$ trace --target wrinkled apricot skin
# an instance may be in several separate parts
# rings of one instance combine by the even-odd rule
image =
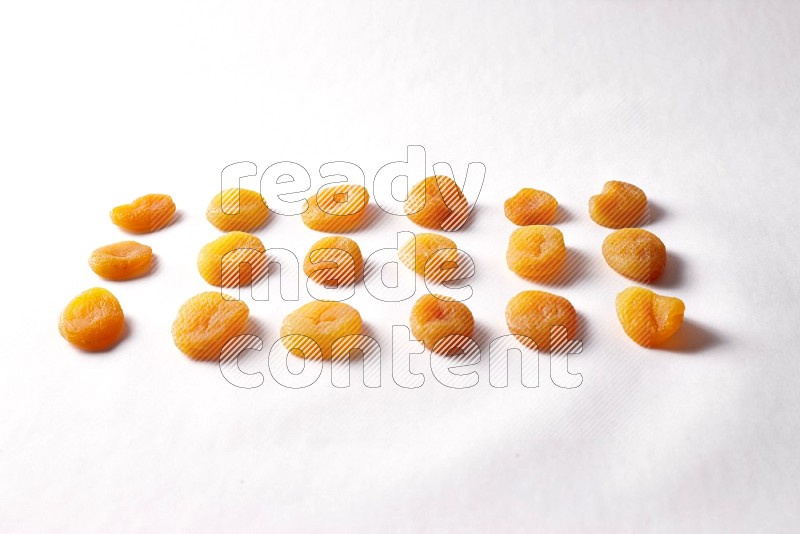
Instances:
[[[420,226],[433,229],[449,231],[456,230],[461,227],[469,216],[468,203],[461,189],[452,178],[445,176],[430,176],[413,186],[404,205],[404,210],[410,220]]]
[[[546,192],[530,188],[523,188],[516,194],[505,201],[504,206],[505,216],[513,223],[519,226],[540,225],[549,224],[555,220],[558,209],[558,203],[554,197]]]
[[[368,210],[369,194],[364,186],[345,184],[330,186],[322,189],[315,195],[308,199],[308,208],[301,216],[305,225],[314,230],[333,233],[338,233],[356,230],[364,224]]]
[[[678,298],[659,295],[648,289],[640,287],[631,287],[619,293],[616,299],[616,308],[618,317],[625,332],[636,343],[647,348],[660,345],[676,333],[682,324],[684,315],[685,307],[684,303]]]
[[[589,211],[591,219],[599,225],[611,228],[622,228],[636,226],[644,222],[648,214],[648,204],[646,195],[641,189],[629,183],[618,181],[607,181],[599,195],[592,196],[589,201]]]
[[[182,305],[172,326],[172,334],[175,345],[184,354],[195,360],[210,360],[219,358],[222,350],[228,341],[244,332],[247,326],[249,311],[248,307],[243,301],[229,300],[233,297],[223,296],[219,291],[210,291],[193,296]]]
[[[171,197],[163,194],[149,194],[138,198],[129,204],[122,205],[114,208],[110,214],[112,222],[123,229],[133,233],[148,233],[156,231],[168,225],[177,209]]]
[[[458,254],[455,242],[444,236],[431,233],[420,233],[408,240],[398,251],[398,257],[405,266],[430,280],[440,282],[453,276],[457,266]]]
[[[565,298],[548,292],[531,290],[519,293],[510,300],[506,308],[506,321],[510,332],[516,336],[524,344],[542,351],[548,351],[552,348],[563,348],[563,343],[567,340],[573,340],[577,333],[578,321],[577,313],[571,303]],[[551,331],[554,326],[566,327],[566,339]]]
[[[566,260],[567,254],[562,232],[555,227],[542,225],[535,225],[517,228],[510,236],[507,252],[507,264],[510,270],[518,275],[531,280],[542,282],[549,282],[556,279],[561,271]]]
[[[269,217],[270,212],[261,194],[255,191],[244,189],[226,189],[212,199],[207,209],[206,216],[208,221],[222,231],[238,231],[251,232],[263,226]]]
[[[144,275],[150,272],[152,263],[152,251],[151,247],[132,241],[124,241],[101,247],[93,251],[89,259],[90,268],[97,274],[105,279],[119,281],[133,279]]]
[[[280,330],[281,340],[285,347],[294,355],[311,359],[339,357],[346,354],[355,343],[355,338],[349,338],[345,336],[356,336],[362,332],[362,318],[356,309],[346,303],[325,301],[314,301],[302,306],[285,317]]]
[[[80,349],[93,352],[108,350],[117,344],[122,337],[125,329],[125,317],[118,300],[111,292],[102,288],[92,288],[80,294],[69,303],[63,311],[59,320],[59,332],[68,342]]]
[[[324,237],[313,244],[305,257],[303,266],[305,274],[312,280],[323,285],[336,287],[352,285],[362,276],[364,260],[358,244],[352,239],[341,236]]]
[[[258,237],[244,232],[234,231],[225,234],[204,246],[199,253],[197,259],[198,271],[205,281],[212,285],[219,287],[234,287],[248,285],[254,280],[258,280],[265,274],[266,266],[265,247]]]
[[[467,306],[448,297],[437,295],[425,294],[413,305],[410,318],[410,328],[414,338],[422,342],[425,348],[444,355],[448,355],[460,351],[461,344],[459,338],[442,339],[448,336],[460,336],[471,337],[474,329],[474,317]]]
[[[619,229],[607,236],[602,245],[602,254],[608,265],[617,272],[622,275],[637,281],[650,283],[658,279],[664,271],[667,259],[667,252],[664,243],[655,235],[643,229],[633,228]]]

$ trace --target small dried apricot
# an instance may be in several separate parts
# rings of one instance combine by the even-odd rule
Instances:
[[[172,326],[172,334],[176,347],[187,356],[197,360],[210,360],[218,357],[225,344],[233,338],[243,333],[246,328],[250,309],[244,302],[235,300],[216,291],[210,291],[193,296],[182,305]]]
[[[147,233],[156,231],[168,225],[176,211],[176,207],[171,197],[163,194],[149,194],[138,198],[129,204],[126,204],[113,208],[110,214],[113,223],[127,231],[135,233]]]
[[[124,241],[101,247],[93,251],[89,259],[90,268],[101,277],[111,280],[127,280],[141,276],[150,272],[152,261],[152,251],[151,247],[132,241]]]
[[[351,343],[346,340],[341,340],[334,348],[334,343],[339,339],[360,334],[362,327],[362,320],[358,311],[350,305],[341,302],[321,301],[315,301],[306,304],[289,314],[284,318],[280,331],[283,345],[293,354],[311,359],[328,358],[345,354],[355,343],[355,337]]]
[[[304,223],[309,228],[320,231],[335,233],[351,231],[360,227],[365,220],[369,199],[369,194],[366,188],[362,186],[349,184],[344,184],[323,188],[315,195],[308,199],[308,208],[301,216]]]
[[[59,333],[71,344],[83,350],[90,351],[101,351],[106,350],[116,345],[123,335],[125,327],[125,317],[118,300],[112,293],[103,288],[92,288],[75,297],[64,309],[59,320]]]
[[[449,231],[455,230],[462,226],[468,217],[468,203],[461,189],[452,178],[445,176],[430,176],[413,186],[404,205],[404,210],[411,221],[418,225],[428,228]]]
[[[544,282],[553,280],[560,272],[566,260],[567,254],[562,232],[555,227],[542,225],[534,225],[518,228],[511,234],[507,251],[507,263],[509,268],[518,275],[532,280]]]
[[[611,228],[622,228],[635,226],[643,222],[647,214],[648,203],[645,193],[639,188],[629,183],[618,181],[607,181],[600,194],[592,196],[589,201],[589,213],[593,221],[600,225]]]
[[[356,282],[362,274],[364,261],[360,248],[354,240],[343,236],[324,237],[313,244],[304,259],[304,272],[312,280],[323,285],[335,287],[350,285]]]
[[[662,343],[675,334],[682,324],[684,315],[685,307],[684,303],[678,298],[659,295],[648,289],[640,287],[631,287],[619,293],[616,299],[616,308],[618,317],[626,334],[638,344],[644,347],[652,347]]]
[[[602,253],[608,265],[618,273],[629,278],[642,282],[653,282],[663,273],[667,259],[667,253],[664,243],[655,235],[643,229],[635,228],[624,228],[616,231],[607,236],[602,245]]]
[[[250,189],[226,189],[212,199],[207,209],[206,216],[209,222],[219,229],[225,231],[240,231],[251,232],[263,226],[270,214],[269,210],[261,194]]]
[[[431,233],[420,233],[408,240],[398,251],[399,258],[405,266],[433,281],[441,281],[448,278],[448,274],[457,266],[458,252],[455,242],[444,236]]]
[[[244,286],[259,278],[265,274],[266,266],[265,247],[258,237],[244,232],[234,231],[225,234],[204,246],[198,254],[197,263],[199,272],[205,281],[212,285],[220,287],[229,287]],[[250,266],[240,271],[240,266],[244,263]]]
[[[519,293],[510,300],[506,308],[506,321],[510,332],[518,337],[523,344],[548,352],[551,348],[562,347],[565,340],[557,333],[553,333],[553,327],[557,326],[566,328],[567,340],[572,340],[577,333],[578,321],[577,313],[571,303],[563,297],[543,291],[530,290]]]
[[[474,327],[474,318],[467,305],[444,296],[427,294],[420,297],[411,309],[410,326],[414,338],[422,342],[426,348],[435,352],[447,355],[459,350],[459,338],[442,340],[449,335],[471,337]]]
[[[554,197],[546,192],[530,188],[523,188],[513,196],[505,201],[504,206],[505,216],[516,225],[523,226],[547,224],[551,223],[555,219],[558,208],[558,203]]]

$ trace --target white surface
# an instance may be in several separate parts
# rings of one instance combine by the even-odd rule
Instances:
[[[5,303],[0,381],[0,532],[415,531],[790,532],[798,519],[798,361],[793,342],[798,320],[797,180],[800,149],[800,4],[793,2],[572,2],[530,3],[319,3],[141,2],[120,7],[103,2],[6,3],[0,13],[2,152]],[[429,162],[449,161],[460,178],[471,160],[485,163],[488,177],[472,224],[454,237],[477,261],[470,304],[485,335],[503,335],[505,301],[520,290],[538,287],[513,276],[503,265],[505,242],[513,227],[502,216],[501,201],[525,184],[553,192],[571,216],[560,228],[587,266],[575,282],[554,290],[572,300],[587,326],[584,354],[569,361],[584,381],[577,389],[559,389],[548,380],[548,358],[542,358],[539,389],[489,387],[487,352],[479,365],[480,384],[464,391],[444,388],[427,371],[424,387],[408,391],[392,382],[390,356],[384,353],[381,389],[366,389],[356,373],[349,389],[332,388],[328,374],[310,388],[289,391],[270,380],[254,391],[235,388],[224,380],[217,366],[192,362],[174,349],[169,329],[178,305],[206,287],[193,266],[197,249],[218,234],[203,217],[224,165],[249,159],[262,171],[274,161],[295,160],[314,175],[322,162],[355,161],[370,179],[381,165],[403,158],[407,144],[425,145]],[[659,291],[684,298],[693,334],[680,351],[645,351],[624,337],[614,315],[614,295],[629,284],[602,264],[599,248],[606,231],[588,220],[585,202],[610,178],[641,184],[658,208],[651,226],[680,261]],[[124,237],[106,218],[110,207],[155,190],[171,194],[180,208],[180,221],[165,231],[141,238],[159,255],[158,272],[132,283],[104,283],[85,266],[91,249]],[[132,332],[115,350],[102,356],[77,353],[57,335],[57,316],[69,298],[97,284],[118,294]],[[376,302],[360,288],[355,303],[382,344],[388,342],[392,324],[404,324],[412,301],[394,305]],[[294,218],[276,217],[260,234],[268,247],[287,246],[300,256],[317,236]],[[392,245],[393,231],[414,229],[408,221],[387,216],[357,237],[365,252]],[[271,345],[283,315],[297,304],[273,300],[249,304]],[[261,354],[248,364],[266,370]]]

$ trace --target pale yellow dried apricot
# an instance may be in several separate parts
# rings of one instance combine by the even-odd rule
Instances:
[[[103,288],[96,287],[88,290],[75,297],[66,307],[61,314],[59,321],[59,333],[71,344],[83,350],[90,351],[104,351],[116,345],[123,335],[125,328],[125,320],[123,311],[117,298],[110,292]]]
[[[414,185],[410,191],[404,205],[404,210],[410,220],[416,224],[428,228],[449,231],[455,230],[462,226],[468,217],[468,203],[461,189],[452,178],[445,176],[431,176]]]
[[[592,196],[589,201],[589,210],[590,216],[597,224],[611,228],[622,228],[636,226],[644,222],[648,211],[648,204],[646,195],[641,189],[634,185],[619,181],[607,181],[600,194]]]
[[[355,344],[357,338],[347,338],[361,333],[362,327],[362,320],[358,311],[350,305],[341,302],[321,301],[313,301],[302,306],[285,317],[280,330],[281,340],[290,353],[311,359],[339,357],[347,353]],[[337,340],[342,340],[334,345]]]
[[[667,259],[667,253],[664,243],[655,235],[643,229],[635,228],[624,228],[616,231],[607,236],[602,245],[602,253],[608,265],[618,273],[629,278],[642,282],[653,282],[663,273]]]
[[[399,258],[405,266],[433,281],[438,282],[452,278],[458,262],[458,252],[455,242],[444,236],[431,233],[420,233],[408,240],[398,251]]]
[[[364,261],[360,248],[354,240],[343,236],[331,236],[320,239],[312,245],[305,257],[303,266],[305,274],[312,280],[320,284],[333,287],[345,286],[353,284],[362,276]]]
[[[684,315],[685,307],[684,303],[678,298],[659,295],[648,289],[640,287],[630,287],[620,293],[616,299],[616,308],[618,317],[625,332],[630,338],[638,344],[645,347],[651,347],[661,344],[676,333],[682,324]]]
[[[230,287],[243,286],[261,278],[266,273],[266,264],[265,247],[259,238],[249,233],[234,231],[225,234],[204,246],[198,254],[197,263],[200,274],[209,284],[220,287]]]
[[[368,209],[369,193],[364,186],[348,184],[330,186],[322,189],[308,199],[308,208],[301,216],[304,223],[309,228],[320,231],[335,233],[352,231],[358,229],[365,222]]]
[[[410,328],[414,338],[422,342],[426,348],[435,352],[446,355],[458,352],[463,348],[462,340],[458,338],[443,339],[448,336],[460,336],[471,337],[474,327],[474,318],[469,308],[464,304],[445,296],[427,294],[420,297],[412,307],[410,319]]]
[[[218,291],[210,291],[193,296],[182,305],[172,326],[172,334],[176,347],[187,356],[197,360],[208,360],[219,358],[220,353],[227,342],[246,331],[249,312],[248,306],[242,301],[234,300],[229,296],[224,296]]]
[[[111,280],[127,280],[142,276],[150,272],[152,263],[152,248],[134,241],[124,241],[101,247],[93,251],[89,259],[90,268],[101,277]]]
[[[156,231],[168,225],[176,211],[176,207],[171,197],[164,194],[149,194],[138,198],[129,204],[120,205],[112,209],[110,215],[113,223],[127,231],[135,233],[147,233]]]
[[[557,278],[566,260],[567,254],[562,232],[555,227],[543,225],[532,225],[516,229],[510,236],[507,252],[507,263],[509,268],[518,275],[535,281],[546,282],[551,281]]]
[[[549,224],[555,219],[558,208],[558,203],[554,197],[546,192],[530,188],[523,188],[513,196],[505,201],[504,206],[505,216],[516,225],[523,226]]]
[[[565,342],[574,339],[578,328],[578,317],[573,305],[565,298],[548,292],[533,290],[520,292],[510,300],[506,308],[506,321],[510,332],[516,336],[523,343],[533,348],[537,348],[542,351],[548,351],[552,348],[562,348]],[[553,331],[553,327],[564,327],[566,331],[566,340],[563,336],[563,331]]]
[[[251,232],[263,226],[269,217],[270,212],[265,201],[259,192],[250,190],[233,188],[222,191],[211,200],[206,213],[207,220],[220,230],[227,231],[240,231]]]

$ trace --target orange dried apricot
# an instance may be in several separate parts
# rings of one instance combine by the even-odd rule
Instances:
[[[266,266],[265,247],[259,238],[249,233],[234,231],[223,235],[202,247],[198,255],[197,262],[199,272],[205,281],[212,285],[220,287],[229,287],[244,286],[259,278],[265,274]],[[249,268],[245,267],[240,274],[240,267],[243,263],[248,264]]]
[[[152,248],[134,241],[124,241],[101,247],[93,251],[89,259],[90,268],[101,277],[111,280],[127,280],[141,276],[150,272],[152,261]]]
[[[116,345],[123,335],[125,328],[125,318],[119,302],[113,294],[104,288],[95,287],[80,294],[71,301],[62,312],[59,321],[59,333],[71,344],[83,350],[90,351],[104,351]]]
[[[441,281],[446,278],[451,269],[457,267],[458,252],[455,242],[444,236],[431,233],[420,233],[408,240],[398,251],[399,258],[406,267],[434,281]]]
[[[551,223],[555,219],[558,208],[558,203],[554,197],[546,192],[530,188],[523,188],[513,196],[505,201],[504,206],[505,216],[516,225],[523,226],[547,224]]]
[[[643,229],[635,228],[624,228],[616,231],[607,236],[602,245],[602,253],[608,265],[618,273],[629,278],[643,282],[653,282],[663,273],[667,259],[667,253],[664,243],[655,235]]]
[[[369,194],[366,188],[362,186],[349,184],[344,184],[327,187],[322,189],[308,199],[308,209],[300,216],[307,227],[315,230],[334,233],[351,231],[360,227],[365,221],[369,199]]]
[[[320,239],[312,245],[305,257],[303,266],[305,274],[312,280],[320,284],[335,287],[350,285],[354,283],[361,277],[364,262],[360,248],[354,240],[343,236],[331,236]]]
[[[554,280],[561,270],[566,260],[567,254],[562,232],[555,227],[542,225],[533,225],[518,228],[511,234],[507,251],[507,263],[509,268],[518,275],[535,281],[545,282]]]
[[[251,232],[263,226],[270,214],[267,204],[259,192],[245,189],[234,189],[226,189],[212,199],[207,209],[206,216],[209,222],[219,229],[225,231],[240,231]]]
[[[468,219],[468,203],[461,189],[452,178],[445,176],[430,176],[413,186],[404,205],[404,210],[410,220],[418,225],[428,228],[450,231],[458,229]]]
[[[644,191],[634,185],[619,181],[607,181],[600,194],[592,196],[589,201],[589,213],[593,221],[602,226],[613,228],[622,228],[635,226],[642,223],[647,214],[648,203]]]
[[[474,327],[474,318],[469,308],[464,304],[445,296],[425,294],[412,307],[410,319],[410,327],[414,338],[422,342],[426,348],[435,352],[446,355],[459,351],[459,339],[442,340],[447,336],[455,335],[468,337],[472,335]]]
[[[685,307],[684,303],[678,298],[659,295],[648,289],[640,287],[630,287],[620,293],[616,299],[616,308],[618,317],[626,334],[638,344],[644,347],[652,347],[662,343],[675,334],[682,324],[684,315]]]
[[[176,207],[171,197],[164,194],[149,194],[138,198],[129,204],[126,204],[113,208],[110,214],[113,223],[127,231],[135,233],[147,233],[156,231],[168,225],[176,211]]]
[[[306,304],[287,315],[284,319],[280,330],[281,340],[290,353],[311,359],[338,357],[346,353],[355,343],[355,337],[349,344],[347,340],[342,340],[333,347],[336,341],[347,336],[352,336],[360,334],[362,329],[362,320],[358,311],[350,305],[341,302],[321,301],[315,301]]]
[[[567,340],[572,340],[577,333],[578,323],[577,313],[571,303],[563,297],[543,291],[530,290],[519,293],[510,300],[506,308],[506,321],[510,332],[516,336],[524,344],[543,351],[548,351],[552,348],[561,347],[564,340],[558,333],[552,333],[552,327],[558,326],[565,327]]]
[[[217,291],[202,292],[190,298],[181,306],[171,328],[175,346],[188,357],[198,360],[211,360],[219,357],[221,351],[227,342],[245,331],[249,314],[249,308],[244,302],[235,300]]]

